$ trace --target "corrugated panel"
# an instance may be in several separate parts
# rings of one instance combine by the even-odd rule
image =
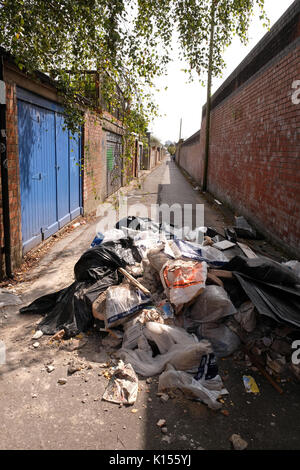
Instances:
[[[122,167],[123,169],[122,160],[122,137],[116,133],[107,132],[106,139],[106,146],[107,168],[107,196],[118,190],[122,185]]]
[[[81,211],[81,177],[80,179],[81,171],[81,164],[80,159],[81,155],[80,148],[81,141],[78,135],[69,135],[69,152],[70,184],[70,215],[72,219],[80,215]]]
[[[54,233],[67,222],[81,213],[80,151],[80,141],[79,137],[70,136],[69,132],[64,129],[64,119],[62,114],[58,112],[59,108],[55,107],[53,103],[49,102],[49,109],[45,108],[48,101],[44,99],[38,100],[36,96],[27,92],[22,94],[19,90],[18,95],[18,115],[21,207],[23,251],[27,251]],[[28,95],[30,100],[26,101]]]

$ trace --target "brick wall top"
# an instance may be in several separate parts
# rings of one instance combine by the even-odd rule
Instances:
[[[257,44],[240,64],[225,81],[212,97],[212,109],[218,105],[240,87],[254,75],[263,70],[268,63],[282,54],[285,49],[288,53],[289,46],[300,38],[300,1],[296,0],[290,7],[274,25],[271,29]],[[206,113],[206,105],[203,106],[202,118],[204,118]]]

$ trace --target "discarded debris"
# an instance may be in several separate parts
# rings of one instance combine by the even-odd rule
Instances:
[[[225,241],[218,242],[213,244],[213,248],[215,248],[221,250],[221,251],[226,250],[235,246],[235,243],[229,242],[231,241],[223,240]]]
[[[32,339],[38,339],[42,337],[43,336],[43,332],[41,330],[37,330],[32,337]]]
[[[136,375],[131,365],[129,364],[124,364],[123,361],[120,361],[110,380],[110,381],[103,395],[103,400],[110,401],[110,402],[120,404],[120,403],[130,405],[134,404],[136,400],[138,391],[138,380]]]
[[[243,380],[245,388],[247,392],[248,393],[252,393],[256,394],[260,393],[259,389],[256,382],[254,378],[250,376],[243,376]]]
[[[67,379],[63,378],[58,379],[58,382],[57,382],[59,385],[63,385],[67,383]]]
[[[291,363],[292,342],[300,337],[299,301],[300,295],[298,261],[280,264],[266,257],[257,256],[251,248],[240,242],[239,237],[256,238],[258,234],[243,217],[236,218],[235,227],[224,228],[224,236],[212,227],[178,227],[154,222],[149,219],[130,216],[118,222],[115,228],[97,236],[92,243],[93,247],[84,252],[74,267],[75,281],[66,288],[39,298],[19,311],[23,313],[36,313],[44,316],[31,339],[37,340],[44,334],[51,335],[49,343],[72,352],[86,346],[91,328],[99,338],[93,360],[98,363],[97,376],[107,379],[108,383],[102,399],[121,405],[134,404],[138,391],[137,373],[146,378],[146,385],[158,384],[159,401],[165,403],[181,392],[187,398],[200,401],[213,409],[221,409],[224,402],[221,397],[228,393],[219,374],[217,360],[235,354],[233,359],[254,371],[260,371],[279,393],[284,393],[278,382],[287,380],[286,375],[300,382],[299,366]],[[260,393],[255,380],[249,375],[243,375],[246,392]],[[67,371],[70,376],[84,367],[81,362],[70,361]],[[157,422],[167,442],[172,442],[164,419]],[[234,448],[246,448],[248,444],[238,435],[232,441]],[[55,369],[48,363],[45,370],[49,373]],[[67,384],[66,378],[57,380],[60,385]],[[225,417],[230,415],[226,408],[220,411]],[[230,371],[225,371],[224,380],[230,376]],[[37,341],[30,348],[40,346]],[[86,383],[89,377],[81,377]],[[159,375],[158,380],[150,378]]]
[[[166,420],[164,419],[160,419],[156,424],[157,426],[161,428],[165,426],[166,422]]]
[[[244,450],[248,447],[248,443],[238,434],[233,434],[230,438],[230,442],[231,442],[234,449],[235,450]]]

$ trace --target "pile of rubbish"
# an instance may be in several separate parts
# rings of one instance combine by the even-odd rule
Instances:
[[[89,250],[84,253],[74,267],[75,281],[67,288],[39,298],[28,306],[21,309],[19,313],[38,313],[44,316],[38,327],[45,334],[67,339],[94,327],[114,339],[119,348],[115,354],[119,360],[102,399],[118,403],[133,404],[139,391],[137,374],[147,378],[159,375],[158,392],[167,394],[179,389],[189,398],[206,403],[210,408],[217,409],[222,406],[219,400],[227,392],[218,371],[217,359],[233,355],[248,360],[264,374],[273,385],[279,389],[276,379],[288,370],[300,381],[300,368],[291,361],[293,341],[300,339],[300,287],[299,264],[296,260],[282,265],[266,257],[258,256],[246,245],[237,241],[239,236],[254,238],[258,235],[243,218],[237,218],[236,227],[225,229],[225,238],[213,229],[202,227],[192,232],[186,229],[184,237],[178,238],[178,229],[138,217],[129,217],[118,222],[116,228],[96,236]],[[244,381],[251,390],[251,377],[244,376]]]

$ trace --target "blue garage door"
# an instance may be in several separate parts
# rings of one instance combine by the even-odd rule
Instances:
[[[42,241],[50,236],[60,228],[81,213],[80,149],[80,139],[78,135],[73,135],[66,129],[61,107],[56,104],[37,96],[22,89],[17,89],[18,103],[18,131],[21,201],[21,210],[23,251],[26,252]]]

